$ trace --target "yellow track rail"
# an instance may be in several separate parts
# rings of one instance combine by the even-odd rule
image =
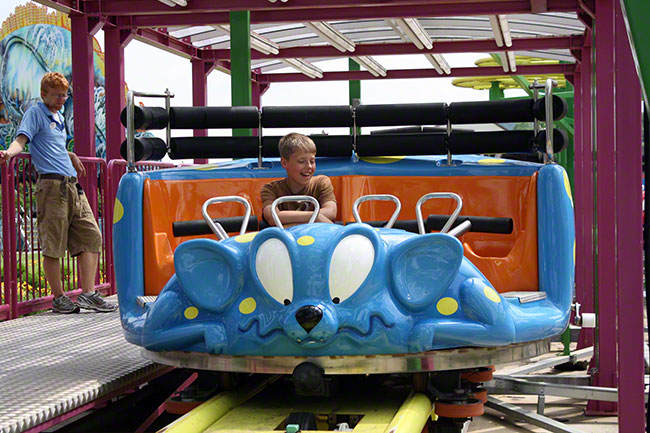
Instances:
[[[357,433],[408,433],[421,432],[432,412],[432,403],[426,395],[402,389],[395,391],[387,388],[373,389],[361,389],[356,393],[343,393],[341,398],[307,398],[294,395],[293,389],[280,386],[268,387],[281,376],[270,376],[251,386],[243,386],[236,390],[224,392],[214,397],[168,426],[159,432],[172,433],[218,433],[222,432],[235,433],[278,433],[278,428],[283,429],[287,418],[292,412],[309,412],[317,416],[320,431],[324,431],[320,423],[327,425],[327,415],[353,416],[359,419],[353,431]],[[301,433],[309,433],[305,429]]]

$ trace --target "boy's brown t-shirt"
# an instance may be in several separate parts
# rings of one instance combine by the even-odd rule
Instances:
[[[261,190],[262,210],[267,206],[272,205],[273,201],[282,196],[297,195],[307,195],[316,198],[321,206],[330,201],[336,201],[331,180],[326,175],[320,175],[312,178],[304,191],[293,193],[289,188],[286,178],[270,182],[264,185]],[[299,211],[313,210],[312,204],[305,202],[286,202],[278,205],[278,210],[301,210]]]

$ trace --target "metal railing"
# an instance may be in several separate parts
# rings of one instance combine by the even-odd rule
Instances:
[[[52,296],[44,275],[41,264],[41,251],[38,241],[38,229],[36,219],[36,186],[37,176],[29,154],[19,154],[6,165],[0,166],[2,202],[1,216],[2,220],[2,238],[0,238],[0,247],[2,251],[2,265],[0,295],[0,320],[15,318],[26,314],[51,308]],[[78,178],[102,233],[102,250],[100,254],[98,270],[95,280],[95,289],[107,295],[115,294],[112,248],[112,223],[114,202],[121,176],[126,172],[127,162],[123,160],[113,160],[108,165],[104,159],[91,157],[80,157],[87,174]],[[79,274],[76,259],[67,254],[61,261],[61,278],[64,292],[74,299],[81,291],[79,287]],[[152,162],[136,163],[136,169],[142,171],[173,167],[174,164]]]

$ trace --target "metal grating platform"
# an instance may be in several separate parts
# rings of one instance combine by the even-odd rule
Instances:
[[[83,310],[79,314],[63,315],[47,312],[0,323],[0,433],[16,433],[29,429],[82,406],[165,368],[141,357],[139,347],[127,343],[123,337],[119,313],[99,313]]]

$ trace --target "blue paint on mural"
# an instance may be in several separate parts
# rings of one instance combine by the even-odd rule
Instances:
[[[6,148],[13,139],[24,114],[30,107],[40,101],[40,80],[45,73],[52,71],[62,73],[72,85],[71,35],[70,31],[60,26],[49,24],[34,24],[17,29],[6,36],[0,42],[0,148]],[[105,81],[102,54],[94,51],[94,94],[96,151],[97,157],[105,157],[106,151],[105,124]],[[67,136],[67,144],[69,151],[74,148],[73,133],[74,129],[73,106],[75,95],[71,94],[63,109]]]

